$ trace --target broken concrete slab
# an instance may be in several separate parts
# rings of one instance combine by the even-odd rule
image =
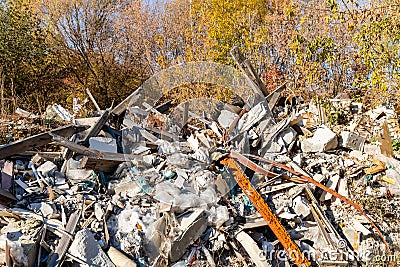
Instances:
[[[202,209],[194,209],[185,214],[180,220],[180,224],[179,228],[182,230],[182,234],[176,239],[172,242],[171,247],[171,251],[169,257],[172,262],[178,261],[182,256],[185,252],[187,248],[191,243],[199,238],[202,233],[206,230],[207,226],[207,217],[206,212]]]
[[[297,132],[292,128],[290,127],[288,128],[279,134],[279,137],[282,138],[283,141],[285,146],[287,147],[294,141],[297,136]]]
[[[47,161],[45,162],[39,166],[36,170],[42,174],[44,178],[45,177],[49,175],[48,174],[57,170],[57,165],[50,161]]]
[[[100,137],[92,137],[90,138],[89,139],[90,149],[96,150],[97,151],[106,152],[117,153],[117,144],[115,139],[114,138]]]
[[[73,241],[69,249],[69,253],[80,259],[85,262],[90,266],[114,267],[115,266],[106,253],[102,250],[97,242],[94,237],[93,233],[89,229],[84,229],[77,232]],[[74,266],[79,266],[81,265],[75,262]]]
[[[218,118],[218,121],[220,125],[227,129],[229,128],[238,116],[237,114],[227,110],[222,110]]]
[[[268,114],[270,114],[269,109],[266,103],[262,102],[253,107],[251,110],[240,118],[237,125],[239,132],[243,132],[249,130],[252,126],[260,121]]]
[[[315,132],[313,137],[309,138],[306,139],[301,142],[301,148],[303,152],[323,152],[328,151],[334,149],[338,146],[338,140],[336,134],[327,127],[323,125],[321,125]]]

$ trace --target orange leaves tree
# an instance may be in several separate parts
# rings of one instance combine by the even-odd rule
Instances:
[[[111,103],[120,101],[138,86],[146,77],[146,67],[142,60],[142,51],[135,46],[138,39],[130,39],[126,32],[129,25],[129,21],[124,21],[121,15],[123,10],[127,5],[128,1],[117,1],[101,0],[97,1],[81,0],[63,0],[59,1],[45,0],[40,3],[44,20],[47,26],[52,32],[52,43],[62,59],[64,69],[71,74],[67,83],[77,91],[74,95],[83,95],[86,88],[90,89],[102,108],[109,107]]]
[[[42,107],[53,102],[84,94],[84,89],[89,88],[104,108],[121,100],[135,89],[144,80],[156,71],[174,65],[192,61],[205,60],[234,65],[229,52],[233,46],[238,46],[263,77],[268,89],[272,90],[286,80],[290,89],[304,96],[324,95],[330,98],[344,92],[352,96],[373,96],[378,103],[398,94],[400,62],[399,58],[400,24],[399,12],[400,0],[375,0],[369,1],[347,0],[181,0],[96,0],[7,0],[2,7],[2,20],[8,18],[8,13],[23,14],[13,22],[16,26],[21,21],[21,27],[5,27],[3,22],[2,67],[0,74],[4,97],[21,95],[25,92],[39,92],[39,97],[31,97],[33,103]],[[21,34],[10,29],[21,29],[25,18],[34,31],[26,30]],[[19,3],[27,8],[12,9],[10,3]],[[30,44],[22,48],[21,43]]]

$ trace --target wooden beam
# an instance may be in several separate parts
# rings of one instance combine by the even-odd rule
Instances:
[[[268,102],[269,109],[272,111],[278,101],[280,96],[281,96],[281,92],[286,88],[286,81],[285,83],[279,86],[272,92],[266,97],[266,99]]]
[[[52,138],[51,134],[55,134],[60,136],[67,137],[71,136],[76,133],[86,130],[89,127],[85,126],[68,125],[68,126],[61,127],[50,131],[29,137],[0,147],[0,159],[4,159],[13,155],[21,153],[47,144],[51,142]]]
[[[142,158],[141,156],[126,154],[106,152],[102,152],[88,148],[79,144],[74,143],[62,137],[53,134],[53,141],[58,144],[71,150],[72,151],[85,156],[81,161],[80,167],[88,169],[99,170],[106,172],[110,172],[122,162],[134,160],[139,160],[140,162]]]
[[[74,235],[77,223],[78,223],[81,216],[81,210],[76,210],[70,217],[67,224],[65,229],[66,233],[62,236],[54,252],[50,257],[48,261],[48,267],[56,267],[61,266],[64,257],[68,250],[73,238],[70,237]]]
[[[108,119],[110,115],[110,111],[108,108],[101,116],[95,124],[89,131],[84,138],[80,143],[84,145],[88,145],[89,144],[89,140],[90,138],[98,135],[102,129],[102,128],[108,120]]]
[[[253,89],[256,94],[259,94],[264,96],[265,98],[268,94],[268,92],[265,86],[258,75],[250,61],[244,57],[244,56],[241,52],[238,47],[234,47],[230,52],[232,56],[235,60],[241,70],[247,77],[249,79]]]
[[[88,88],[86,88],[86,92],[94,105],[96,109],[100,114],[101,112],[101,110],[98,104],[97,103],[97,102],[93,96]]]
[[[119,104],[115,107],[114,108],[111,112],[112,114],[120,116],[118,115],[120,115],[127,109],[129,104],[131,101],[132,100],[137,100],[139,99],[139,95],[138,92],[140,91],[140,87],[137,89],[130,95]]]
[[[45,152],[30,151],[26,151],[24,152],[18,153],[14,155],[9,157],[10,159],[25,158],[29,159],[37,154],[47,160],[52,160],[55,158],[59,158],[62,156],[62,152],[57,151]]]
[[[169,100],[165,102],[164,103],[159,105],[154,108],[161,113],[164,113],[168,111],[172,106],[172,100]]]
[[[122,154],[106,152],[104,152],[104,157],[100,158],[85,156],[80,160],[80,168],[85,169],[99,170],[108,173],[115,171],[115,170],[119,164],[126,161],[135,160],[139,157],[134,155]]]

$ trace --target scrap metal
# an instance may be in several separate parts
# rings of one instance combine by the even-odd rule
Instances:
[[[291,238],[289,234],[279,221],[277,217],[273,213],[271,209],[265,202],[260,194],[251,184],[249,180],[237,162],[232,158],[229,157],[222,160],[221,163],[226,165],[229,171],[248,198],[250,199],[255,207],[262,216],[283,246],[291,259],[293,260],[296,265],[300,267],[311,266],[311,264],[307,258],[303,257],[301,250]]]

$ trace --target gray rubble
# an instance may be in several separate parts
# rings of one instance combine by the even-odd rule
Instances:
[[[92,232],[88,229],[84,229],[77,232],[75,236],[74,240],[70,246],[69,251],[70,254],[73,255],[90,266],[105,267],[115,267],[115,266],[104,251],[100,247],[94,237]],[[82,263],[78,262],[73,265],[80,266]]]
[[[266,97],[258,96],[245,100],[248,110],[239,106],[219,105],[215,111],[196,113],[197,108],[185,104],[162,112],[148,103],[128,104],[123,118],[112,118],[108,109],[92,118],[72,118],[68,110],[56,104],[44,115],[86,125],[80,133],[70,130],[60,138],[58,130],[13,142],[0,148],[5,154],[1,161],[0,216],[0,263],[11,266],[144,266],[288,266],[297,260],[284,252],[291,242],[308,257],[305,266],[356,266],[373,262],[373,258],[365,255],[387,255],[387,245],[395,256],[399,249],[400,170],[397,114],[389,104],[364,112],[362,106],[345,99],[331,100],[336,112],[343,112],[347,117],[345,122],[329,123],[329,112],[313,102],[287,106],[285,97],[280,101],[267,102]],[[41,139],[41,145],[52,146],[53,151],[40,151],[32,144]],[[234,159],[243,172],[233,171],[226,159]],[[378,140],[387,134],[390,138],[389,144]],[[283,233],[288,233],[286,242],[278,236]],[[361,213],[352,203],[356,203],[364,209]],[[277,226],[265,217],[276,218]],[[387,133],[382,129],[385,122],[389,128]],[[342,258],[329,258],[335,253]],[[259,193],[261,197],[256,197],[252,190]],[[383,232],[384,240],[378,234]],[[19,111],[26,116],[30,113]]]

